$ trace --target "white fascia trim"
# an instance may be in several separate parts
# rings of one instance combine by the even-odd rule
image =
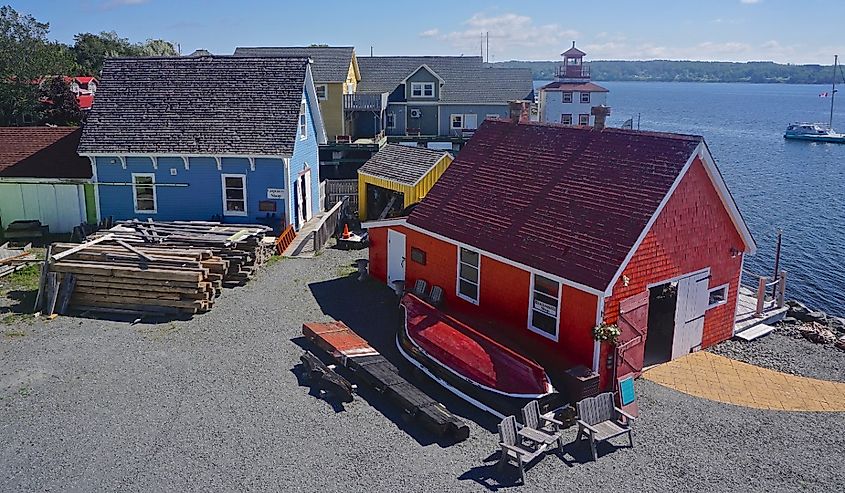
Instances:
[[[216,164],[216,167],[218,171],[222,171],[222,158],[219,156],[213,156],[214,159]]]
[[[472,245],[467,244],[427,230],[418,226],[408,223],[402,224],[413,230],[430,236],[450,244],[463,247],[481,253],[485,256],[511,266],[515,267],[533,274],[538,274],[560,283],[597,296],[602,296],[606,293],[602,291],[561,277],[529,266],[521,263],[484,250]],[[373,227],[379,226],[374,224]]]
[[[380,220],[368,221],[361,223],[362,229],[376,228],[380,227],[401,226],[406,226],[407,217],[399,218]]]
[[[306,67],[304,86],[304,90],[307,94],[309,101],[308,106],[310,110],[312,122],[316,130],[316,138],[318,146],[327,144],[327,136],[321,111],[315,88],[311,67],[311,61]],[[314,102],[313,106],[310,102]]]
[[[255,157],[247,157],[250,167],[250,171],[255,171]]]
[[[426,64],[422,64],[417,68],[410,73],[410,74],[400,81],[400,83],[404,84],[414,75],[422,69],[424,69],[427,71],[439,80],[441,84],[445,84],[445,80],[441,77],[432,69]],[[422,83],[427,82],[425,81],[421,81]]]
[[[597,340],[594,340],[593,357],[593,371],[595,374],[599,374],[600,366],[601,342]],[[604,317],[605,296],[598,296],[597,305],[596,326],[600,325],[603,321]]]
[[[154,170],[158,170],[158,156],[153,155],[149,158],[151,158],[152,164]]]
[[[95,211],[98,224],[101,220],[101,215],[100,200],[98,180],[97,167],[95,158],[91,156],[88,156],[89,161],[91,162],[92,170],[92,180],[94,184],[94,189]]]
[[[0,177],[0,183],[23,184],[45,184],[56,185],[69,184],[74,185],[92,183],[92,179],[84,178],[43,178],[21,177]]]
[[[617,270],[603,293],[606,296],[611,296],[615,284],[626,268],[642,243],[648,233],[688,171],[692,164],[699,155],[704,146],[702,141],[691,154],[687,161],[668,191],[663,198],[636,241]]]

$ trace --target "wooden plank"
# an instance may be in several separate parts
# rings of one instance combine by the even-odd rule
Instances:
[[[100,303],[107,303],[121,305],[140,305],[161,306],[177,308],[182,308],[197,309],[201,306],[201,302],[196,300],[165,300],[150,298],[104,295],[94,295],[86,293],[81,293],[77,291],[72,298],[72,302],[79,302],[83,304],[96,305]]]
[[[78,245],[78,246],[52,256],[52,261],[57,261],[93,245],[113,238],[113,234],[107,234],[91,241]]]
[[[162,293],[193,294],[203,292],[213,291],[210,285],[203,284],[193,288],[188,287],[168,286],[159,285],[156,283],[128,283],[90,280],[90,278],[79,277],[76,282],[77,286],[92,287],[110,288],[114,289],[135,290],[142,289]],[[113,278],[107,278],[105,279],[120,280]]]
[[[138,268],[119,266],[95,266],[91,264],[64,262],[53,264],[52,269],[58,272],[62,272],[82,274],[88,274],[121,278],[130,278],[160,280],[182,281],[201,282],[204,277],[202,272],[154,269],[149,269],[143,270]]]
[[[63,279],[60,288],[59,306],[58,313],[62,315],[66,313],[72,294],[76,287],[77,277],[73,274],[66,274]]]
[[[47,316],[51,316],[54,313],[59,290],[58,274],[55,272],[49,272],[47,275],[47,294],[45,300],[45,307],[44,311]]]
[[[46,276],[49,271],[49,261],[52,250],[52,245],[48,245],[47,248],[45,258],[42,265],[40,275],[38,292],[37,293],[33,308],[33,313],[39,313],[42,309],[46,280]]]

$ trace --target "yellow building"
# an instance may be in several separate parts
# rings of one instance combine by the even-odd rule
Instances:
[[[350,135],[350,129],[345,128],[343,95],[355,93],[361,78],[355,53],[353,47],[308,46],[310,47],[237,47],[234,56],[289,57],[301,56],[312,58],[312,72],[328,141],[333,142],[340,136]]]
[[[391,144],[387,144],[367,161],[358,171],[359,219],[364,220],[371,220],[390,216],[419,201],[426,196],[429,191],[451,163],[453,159],[452,155],[445,151]]]

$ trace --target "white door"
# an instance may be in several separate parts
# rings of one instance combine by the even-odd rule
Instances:
[[[311,195],[311,170],[309,167],[303,176],[305,193],[304,192],[303,197],[305,202],[303,211],[304,209],[306,216],[306,221],[311,219],[313,216],[313,205]]]
[[[398,280],[405,281],[405,258],[406,236],[403,234],[393,230],[388,230],[388,238],[387,281],[388,285],[392,287],[392,282]]]
[[[672,359],[688,354],[693,348],[701,345],[703,333],[704,321],[708,298],[709,270],[697,273],[683,278],[678,281],[676,310],[675,317],[675,326],[672,350]]]

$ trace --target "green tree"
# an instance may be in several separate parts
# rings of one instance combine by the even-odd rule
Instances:
[[[9,6],[1,6],[0,11],[0,125],[18,125],[36,121],[33,117],[40,110],[38,101],[39,83],[44,75],[58,75],[72,72],[76,64],[66,46],[48,41],[49,24],[39,22],[30,15],[20,14]]]
[[[149,39],[139,47],[140,54],[144,56],[177,56],[179,53],[173,43],[159,39]]]
[[[71,90],[70,86],[63,76],[55,76],[46,80],[41,84],[39,101],[40,100],[42,107],[40,118],[41,123],[62,126],[66,126],[79,125],[82,119],[82,114],[76,96]]]
[[[127,38],[121,38],[115,31],[96,33],[80,33],[74,36],[74,42],[73,51],[76,57],[76,61],[84,73],[88,75],[99,75],[102,69],[103,62],[106,57],[125,56],[137,56],[141,54],[137,46],[132,45]]]

